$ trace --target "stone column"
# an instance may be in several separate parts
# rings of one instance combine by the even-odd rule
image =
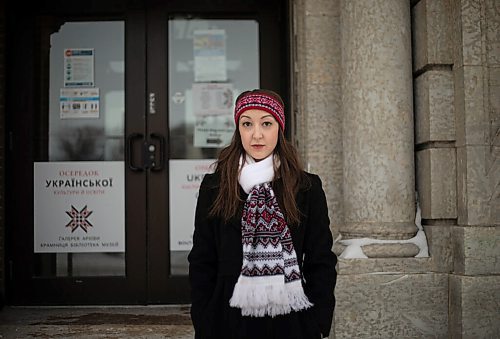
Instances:
[[[413,237],[417,230],[415,225],[414,148],[414,140],[412,90],[412,71],[410,1],[398,0],[343,0],[341,7],[342,87],[344,169],[344,203],[345,223],[340,229],[343,238],[407,239]]]

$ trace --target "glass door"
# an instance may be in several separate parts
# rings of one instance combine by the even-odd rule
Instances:
[[[109,2],[100,9],[110,13],[105,16],[82,15],[78,4],[68,4],[63,8],[43,8],[44,14],[17,12],[11,19],[10,26],[23,44],[12,44],[10,82],[9,134],[11,138],[9,158],[9,235],[8,241],[9,291],[10,302],[14,304],[101,304],[144,303],[147,299],[147,203],[145,151],[147,145],[145,115],[145,10],[120,10],[114,13]]]
[[[163,5],[152,1],[148,10],[148,136],[165,141],[164,158],[161,162],[161,170],[149,172],[148,181],[148,214],[149,302],[189,302],[187,256],[192,246],[192,236],[194,228],[194,215],[198,190],[205,173],[211,172],[218,152],[230,142],[235,128],[233,113],[234,100],[242,91],[261,87],[272,89],[286,96],[287,73],[285,27],[282,20],[285,7],[283,1],[257,1],[251,4],[225,1],[212,2],[208,7],[206,1],[191,1],[188,6],[184,3],[174,1]]]
[[[21,6],[9,12],[9,31],[15,32],[9,44],[8,97],[8,152],[7,267],[9,303],[21,305],[38,304],[130,304],[189,303],[188,265],[187,256],[191,248],[196,197],[203,175],[210,171],[220,149],[228,144],[234,130],[233,101],[241,91],[260,87],[278,91],[288,100],[288,82],[286,2],[278,0],[239,1],[134,1],[104,0],[91,5],[79,2],[45,3],[27,14]]]
[[[48,161],[35,162],[34,232],[34,247],[40,262],[54,263],[39,266],[39,276],[54,275],[58,277],[113,276],[125,276],[126,269],[125,252],[125,179],[124,175],[125,125],[125,38],[123,21],[68,22],[62,25],[58,32],[52,34],[50,50],[50,83],[48,147]],[[65,212],[56,214],[53,210]]]

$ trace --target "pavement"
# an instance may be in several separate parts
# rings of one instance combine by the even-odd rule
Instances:
[[[186,339],[195,337],[189,313],[189,305],[163,305],[161,306],[120,306],[56,307],[28,307],[6,306],[0,310],[0,338],[147,338],[167,338]]]

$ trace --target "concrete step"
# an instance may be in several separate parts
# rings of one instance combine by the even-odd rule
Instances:
[[[189,305],[163,305],[161,306],[119,306],[51,307],[28,307],[6,306],[0,312],[0,338],[147,338],[170,338],[185,339],[195,337],[189,313]]]

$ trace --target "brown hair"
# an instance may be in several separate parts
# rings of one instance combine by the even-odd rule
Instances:
[[[220,217],[226,222],[230,219],[238,214],[240,208],[242,208],[242,201],[240,197],[240,187],[238,182],[240,157],[246,154],[242,144],[238,127],[236,127],[231,143],[220,152],[216,165],[216,173],[220,178],[219,191],[210,211],[210,215]],[[305,177],[297,152],[294,146],[287,141],[281,128],[278,135],[278,142],[273,152],[278,158],[281,164],[277,169],[275,166],[275,174],[272,184],[278,198],[278,202],[284,213],[289,224],[298,224],[300,220],[300,214],[295,199],[296,194]],[[248,94],[264,93],[270,95],[283,102],[280,96],[274,92],[266,90],[254,90],[241,93],[237,100]]]

